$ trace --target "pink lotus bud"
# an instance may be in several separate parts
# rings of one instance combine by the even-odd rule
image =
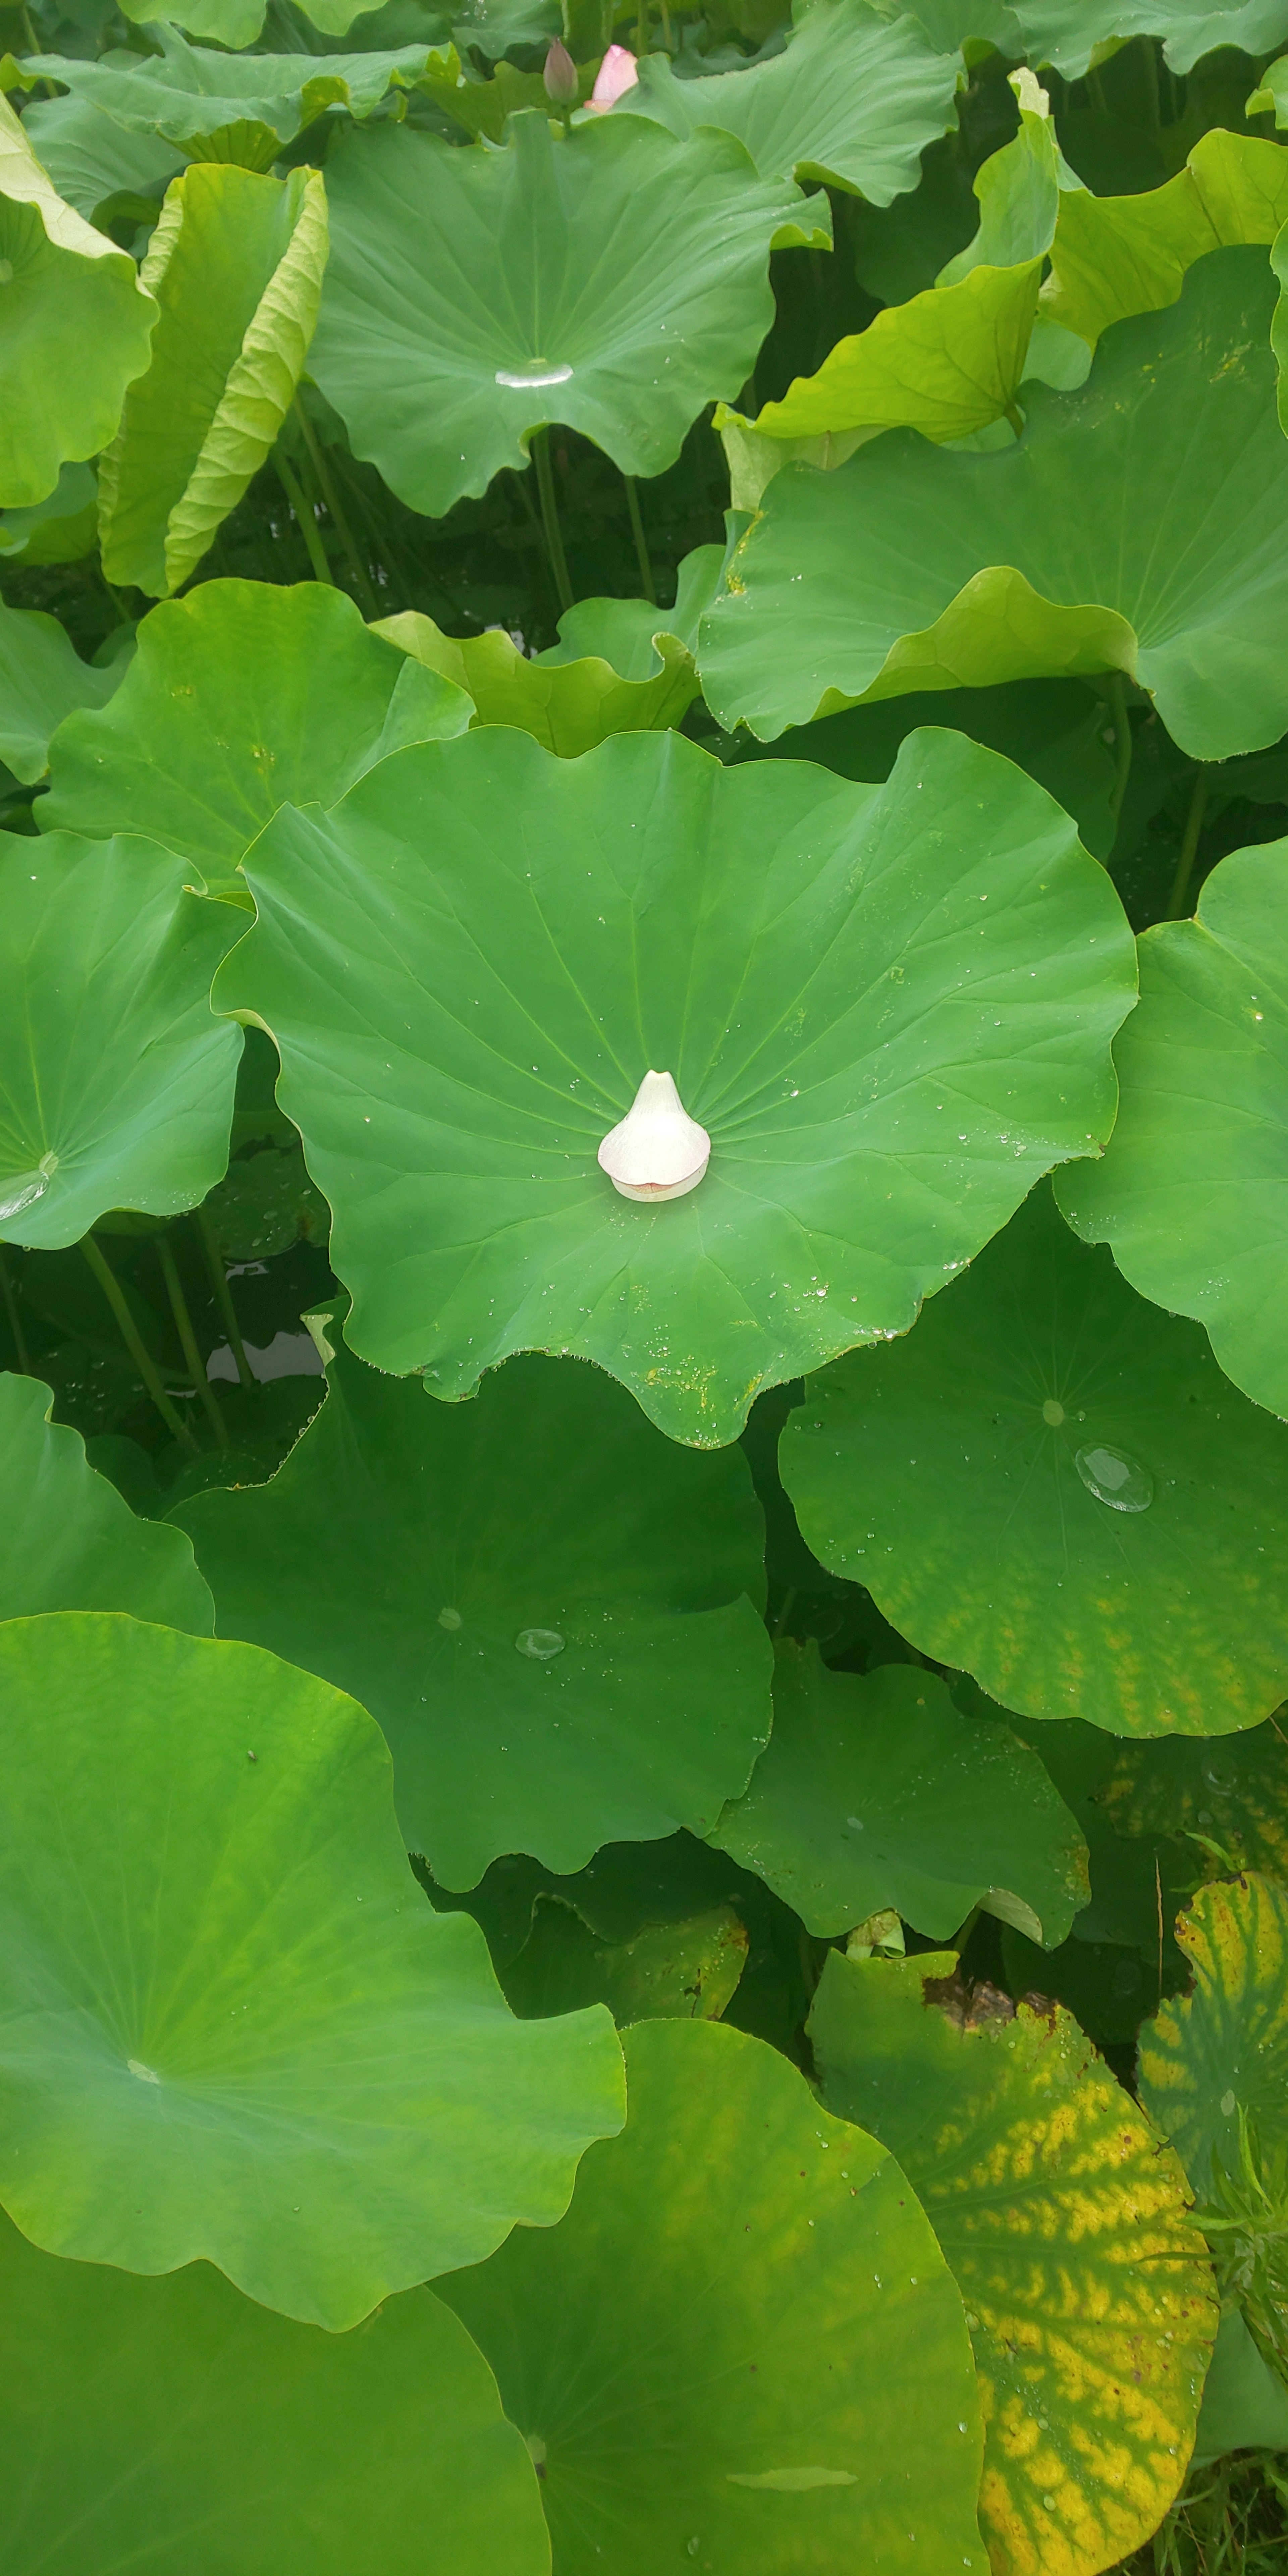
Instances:
[[[547,94],[556,104],[567,105],[576,101],[579,83],[576,65],[562,41],[556,38],[550,45],[546,57],[543,76]]]
[[[588,105],[592,112],[607,113],[638,81],[637,58],[628,48],[614,43],[609,47],[602,60]]]

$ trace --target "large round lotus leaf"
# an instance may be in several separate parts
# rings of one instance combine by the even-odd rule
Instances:
[[[331,1261],[355,1298],[346,1338],[380,1368],[425,1371],[436,1393],[455,1399],[510,1350],[538,1347],[591,1358],[621,1379],[670,1436],[712,1446],[735,1437],[756,1392],[867,1338],[907,1328],[926,1296],[1008,1217],[1036,1168],[1089,1149],[1113,1116],[1106,1042],[1131,1000],[1135,955],[1115,893],[1051,800],[1002,760],[956,736],[926,731],[905,745],[886,788],[858,788],[800,762],[726,769],[676,734],[617,736],[578,761],[555,761],[524,734],[490,728],[384,761],[330,816],[282,812],[245,860],[260,918],[218,984],[219,1007],[263,1021],[284,1058],[279,1093],[334,1214]],[[712,1136],[711,1168],[687,1196],[653,1207],[619,1197],[596,1157],[649,1069],[672,1071],[687,1110]]]
[[[52,54],[33,56],[24,66],[25,73],[53,81],[130,133],[152,135],[184,147],[187,158],[214,161],[225,156],[206,147],[226,127],[246,123],[262,125],[281,144],[289,141],[333,105],[360,119],[374,111],[390,88],[411,89],[431,59],[426,45],[326,57],[303,51],[282,55],[237,55],[190,46],[172,26],[158,28],[159,56],[114,49],[94,60]]]
[[[902,1343],[847,1359],[810,1386],[781,1443],[780,1467],[807,1542],[829,1569],[866,1585],[891,1623],[936,1660],[967,1668],[999,1702],[1034,1717],[1079,1717],[1116,1734],[1220,1735],[1257,1724],[1288,1691],[1288,1430],[1242,1398],[1217,1369],[1200,1332],[1134,1295],[1107,1258],[1070,1235],[1044,1188]]]
[[[1053,66],[1072,81],[1084,77],[1096,51],[1141,35],[1163,38],[1165,61],[1174,72],[1188,73],[1201,56],[1219,48],[1237,48],[1252,56],[1268,53],[1288,36],[1288,0],[1012,0],[1026,48],[1034,60]]]
[[[70,711],[83,707],[100,708],[118,687],[123,671],[119,658],[101,667],[82,662],[57,619],[43,611],[12,611],[0,600],[0,758],[19,780],[33,784],[47,769],[50,737]]]
[[[827,234],[790,181],[759,179],[736,138],[707,130],[683,144],[637,118],[597,117],[556,142],[544,110],[528,110],[511,120],[504,149],[461,150],[404,125],[351,134],[327,158],[332,247],[310,371],[345,421],[355,453],[374,462],[400,499],[429,516],[442,516],[462,494],[481,494],[501,466],[523,467],[533,430],[554,419],[585,433],[631,475],[654,476],[675,460],[690,424],[710,399],[737,395],[773,317],[768,250],[778,234],[826,244]]]
[[[0,1238],[51,1248],[74,1244],[104,1213],[119,1206],[166,1217],[199,1203],[226,1167],[241,1036],[210,1012],[211,976],[244,924],[243,914],[185,891],[185,863],[149,841],[124,837],[96,843],[57,833],[42,840],[13,837],[0,864]]]
[[[403,745],[464,731],[474,710],[461,689],[371,632],[347,594],[316,581],[283,587],[246,580],[211,580],[178,601],[160,603],[141,623],[126,697],[90,719],[62,723],[51,756],[50,794],[42,800],[38,821],[96,835],[143,831],[195,863],[208,880],[226,881],[263,825],[283,802],[331,804],[382,757]]]
[[[873,2141],[818,2108],[799,2073],[765,2044],[714,2022],[649,2020],[627,2034],[629,2125],[613,2147],[587,2156],[567,2219],[544,2237],[521,2230],[489,2265],[440,2284],[495,2369],[505,2409],[538,2461],[559,2576],[651,2576],[690,2564],[722,2576],[852,2576],[858,2568],[898,2576],[987,2568],[973,2513],[979,2465],[979,2410],[961,2306],[927,2223],[896,2165]]]
[[[1118,1040],[1121,1111],[1105,1160],[1068,1175],[1060,1206],[1082,1236],[1110,1244],[1117,1266],[1143,1294],[1204,1324],[1221,1367],[1248,1396],[1280,1415],[1288,1415],[1288,865],[1288,839],[1234,852],[1211,871],[1193,919],[1160,923],[1139,940],[1142,1002]]]
[[[983,2402],[986,2446],[979,2512],[996,2576],[1095,2576],[1152,2534],[1185,2477],[1217,2315],[1202,2241],[1189,2222],[1183,2171],[1063,2009],[1015,2011],[993,1988],[981,1989],[972,2008],[959,1985],[938,1983],[953,1966],[951,1953],[904,1961],[852,1961],[830,1954],[809,2023],[825,2103],[870,2130],[898,2157],[926,2212],[965,2301]]]
[[[3,2384],[0,2448],[22,2471],[7,2478],[0,2506],[0,2553],[8,2576],[111,2576],[144,2565],[152,2576],[278,2576],[307,2564],[311,2576],[426,2576],[426,2533],[433,2533],[434,2564],[459,2576],[549,2576],[549,2548],[532,2470],[519,2436],[502,2415],[491,2373],[454,2316],[425,2289],[391,2302],[358,2334],[330,2336],[254,2307],[204,2264],[162,2281],[143,2281],[109,2267],[51,2259],[0,2217]]]
[[[135,1516],[111,1483],[88,1465],[80,1433],[52,1422],[53,1393],[36,1378],[5,1372],[0,1373],[0,1523],[6,1535],[0,1558],[0,1621],[56,1610],[114,1610],[192,1633],[209,1633],[214,1626],[214,1604],[183,1533]]]
[[[1278,425],[1269,327],[1276,283],[1263,249],[1219,249],[1190,269],[1177,302],[1165,311],[1122,321],[1103,336],[1086,385],[1065,394],[1030,384],[1024,435],[999,453],[944,452],[909,431],[891,431],[830,473],[794,464],[775,477],[700,633],[700,669],[708,701],[722,725],[746,721],[764,738],[860,698],[1037,676],[1122,670],[1151,692],[1171,736],[1194,758],[1214,759],[1268,745],[1288,730],[1288,667],[1279,645],[1288,606],[1288,558],[1263,538],[1288,507],[1288,445]]]
[[[1121,1837],[1188,1837],[1199,1861],[1206,1850],[1207,1869],[1235,1867],[1265,1872],[1288,1883],[1288,1740],[1279,1721],[1272,1717],[1263,1726],[1223,1738],[1219,1744],[1178,1739],[1121,1748],[1096,1792],[1098,1808]]]
[[[0,274],[6,288],[0,308],[0,507],[37,504],[55,488],[63,462],[91,457],[113,437],[127,386],[146,366],[157,309],[130,256],[88,224],[58,196],[6,98],[0,97]]]
[[[881,206],[919,184],[921,150],[955,124],[959,64],[950,53],[936,52],[914,20],[875,14],[865,0],[819,0],[799,22],[783,51],[744,70],[677,80],[667,54],[644,55],[636,83],[619,102],[616,113],[654,119],[683,140],[701,125],[733,133],[744,144],[762,178],[823,179]]]
[[[262,2304],[334,2329],[350,2327],[389,2293],[491,2251],[515,2221],[546,2226],[565,2208],[580,2151],[621,2124],[621,2066],[610,2020],[601,2009],[544,2023],[516,2023],[497,1988],[481,1934],[465,1915],[434,1915],[411,1878],[393,1812],[389,1755],[376,1725],[346,1696],[258,1651],[115,1617],[69,1613],[0,1627],[0,1728],[5,1796],[0,1826],[0,1886],[8,1933],[0,1966],[0,2055],[6,2091],[6,2148],[0,2196],[26,2235],[51,2252],[155,2274],[205,2256]]]
[[[827,1670],[813,1645],[780,1647],[775,1668],[773,1734],[744,1796],[726,1810],[710,1839],[767,1881],[815,1935],[836,1936],[889,1907],[929,1937],[950,1937],[978,1903],[1050,1946],[1062,1941],[1087,1897],[1086,1851],[1079,1830],[1037,1757],[1002,1725],[961,1713],[936,1675],[909,1664],[880,1665],[864,1676]]]
[[[1208,2197],[1216,2158],[1228,2174],[1239,2168],[1240,2113],[1253,2121],[1262,2151],[1272,2155],[1288,2143],[1288,1889],[1269,1877],[1252,1875],[1202,1888],[1176,1931],[1193,1969],[1193,1992],[1168,2001],[1141,2033],[1139,2077],[1142,2100],[1177,2148],[1197,2196]]]
[[[769,1731],[772,1652],[754,1601],[763,1593],[763,1522],[740,1451],[703,1457],[669,1443],[610,1378],[570,1362],[526,1357],[487,1379],[473,1404],[432,1403],[419,1381],[385,1378],[340,1348],[330,1360],[328,1400],[271,1484],[194,1496],[177,1511],[215,1595],[219,1632],[252,1640],[355,1694],[381,1723],[393,1752],[395,1801],[404,1838],[447,1888],[471,1887],[500,1853],[528,1851],[562,1874],[580,1869],[603,1843],[705,1830],[745,1784]]]

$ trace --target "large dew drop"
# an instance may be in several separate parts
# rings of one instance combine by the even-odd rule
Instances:
[[[644,1077],[628,1115],[603,1138],[597,1160],[620,1194],[636,1201],[658,1201],[676,1198],[694,1189],[705,1175],[711,1151],[709,1135],[684,1109],[671,1073],[650,1070]]]
[[[1115,1510],[1127,1513],[1139,1513],[1149,1509],[1154,1497],[1154,1479],[1150,1470],[1128,1454],[1103,1444],[1084,1446],[1077,1451],[1075,1462],[1079,1476],[1086,1487],[1098,1500]]]
[[[0,1223],[8,1222],[34,1204],[43,1196],[59,1162],[57,1154],[51,1152],[44,1155],[36,1169],[11,1177],[0,1178]]]

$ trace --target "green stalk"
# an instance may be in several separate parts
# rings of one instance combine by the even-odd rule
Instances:
[[[203,1249],[242,1385],[253,1389],[257,1383],[249,1364],[223,1259],[204,1209],[199,1207],[193,1212],[193,1222]]]
[[[81,1248],[92,1273],[106,1296],[131,1357],[155,1406],[173,1437],[194,1456],[199,1454],[198,1444],[167,1394],[155,1365],[143,1344],[123,1293],[97,1241],[90,1232],[82,1239]]]
[[[652,605],[656,605],[656,591],[639,502],[636,480],[633,476],[623,475],[631,525],[644,597]]]
[[[3,1251],[0,1248],[0,1288],[13,1339],[20,1373],[31,1374],[30,1355],[25,1341],[17,1299],[13,1289]]]
[[[367,615],[370,620],[378,618],[382,612],[369,572],[360,554],[323,451],[297,391],[294,400],[294,410],[324,504],[339,535]]]
[[[565,611],[572,606],[574,597],[568,572],[558,514],[549,444],[549,426],[544,424],[531,438],[531,452],[535,461],[544,535],[561,611]]]
[[[1116,827],[1120,817],[1130,774],[1133,752],[1133,738],[1122,673],[1110,674],[1108,694],[1114,720],[1116,767],[1115,783],[1110,798],[1110,810]]]
[[[300,530],[316,579],[332,586],[336,586],[321,540],[313,510],[306,500],[301,487],[287,461],[275,451],[273,462],[284,492]]]
[[[1210,782],[1208,769],[1201,765],[1197,768],[1176,869],[1164,919],[1173,920],[1181,918],[1187,898],[1191,875],[1204,820]]]
[[[220,1447],[228,1447],[228,1434],[218,1403],[202,1360],[171,1245],[166,1235],[157,1238],[157,1251],[172,1311],[187,1365],[192,1374],[198,1394]]]

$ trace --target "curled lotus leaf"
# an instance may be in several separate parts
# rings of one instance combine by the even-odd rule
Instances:
[[[974,2346],[986,2431],[979,2514],[995,2576],[1095,2576],[1150,2536],[1182,2486],[1218,2315],[1204,2246],[1190,2219],[1183,2169],[1062,2007],[1016,2008],[994,1988],[963,1989],[950,1952],[904,1960],[852,1960],[830,1953],[809,2022],[823,2100],[830,2110],[863,2125],[900,2159],[962,2293]]]
[[[1288,214],[1288,152],[1270,140],[1214,129],[1201,136],[1181,170],[1159,188],[1113,198],[1078,189],[1063,196],[1052,251],[1051,272],[1042,287],[1039,308],[1042,316],[1093,344],[1108,325],[1130,315],[1161,309],[1176,300],[1188,270],[1211,250],[1243,244],[1273,244]]]
[[[699,668],[708,702],[725,727],[744,721],[763,738],[862,699],[1030,677],[1123,671],[1150,692],[1173,739],[1195,759],[1215,759],[1272,744],[1288,729],[1288,671],[1279,642],[1288,602],[1288,560],[1262,538],[1288,505],[1288,446],[1277,423],[1270,323],[1275,281],[1263,249],[1219,249],[1193,266],[1169,309],[1120,321],[1102,336],[1086,385],[1064,393],[1031,383],[1023,435],[999,452],[945,452],[905,429],[890,432],[829,473],[796,464],[776,475],[700,630]],[[1192,535],[1178,558],[1173,533],[1181,525]]]
[[[123,659],[115,658],[100,666],[82,661],[59,622],[46,612],[11,609],[0,600],[0,757],[17,778],[30,785],[46,773],[51,737],[66,715],[78,708],[100,708],[113,694],[122,677]]]
[[[1118,1267],[1143,1295],[1203,1323],[1222,1369],[1244,1393],[1280,1416],[1288,1415],[1288,1320],[1284,1292],[1288,1234],[1288,839],[1235,851],[1208,874],[1193,919],[1159,923],[1140,938],[1141,1001],[1116,1050],[1122,1097],[1118,1122],[1103,1162],[1083,1166],[1060,1192],[1060,1205],[1081,1236],[1109,1244]]]
[[[1202,56],[1218,48],[1237,48],[1255,57],[1269,52],[1288,36],[1288,0],[1012,0],[1029,57],[1059,70],[1067,80],[1080,80],[1098,57],[1139,36],[1162,38],[1165,61],[1173,72],[1188,73]]]
[[[149,27],[178,26],[193,38],[236,54],[253,44],[263,31],[266,12],[265,0],[122,0],[122,15],[129,21]],[[300,0],[301,14],[322,34],[344,38],[367,10],[371,0]],[[435,33],[443,22],[435,22]]]
[[[217,1007],[266,1025],[283,1059],[277,1095],[303,1135],[310,1171],[335,1212],[330,1258],[354,1301],[345,1339],[380,1369],[424,1372],[434,1393],[455,1400],[511,1350],[542,1349],[590,1358],[620,1378],[669,1435],[708,1447],[735,1437],[756,1392],[863,1340],[907,1329],[919,1306],[1007,1218],[1037,1167],[1091,1149],[1113,1119],[1107,1042],[1133,998],[1133,945],[1114,892],[1053,802],[1006,762],[961,737],[924,731],[906,742],[885,788],[861,788],[803,762],[725,768],[675,733],[615,736],[578,761],[556,761],[522,733],[491,727],[385,760],[328,816],[283,809],[243,862],[259,918],[216,986]],[[711,1162],[697,1189],[658,1207],[624,1201],[597,1162],[603,1137],[625,1116],[648,1070],[671,1073],[685,1110],[711,1137]]]
[[[867,1586],[887,1618],[934,1659],[971,1672],[997,1701],[1035,1718],[1078,1717],[1117,1735],[1222,1735],[1263,1721],[1288,1690],[1288,1428],[1249,1402],[1220,1373],[1198,1328],[1135,1295],[1107,1256],[1077,1242],[1043,1186],[959,1281],[928,1307],[913,1335],[884,1349],[855,1353],[812,1382],[780,1445],[780,1467],[807,1542],[828,1569]]]
[[[3,2203],[27,2236],[51,2253],[154,2275],[206,2258],[260,2304],[337,2331],[355,2324],[391,2293],[491,2251],[515,2222],[549,2226],[566,2207],[579,2153],[622,2124],[621,2063],[610,2018],[600,2007],[540,2024],[515,2021],[495,1982],[480,1929],[464,1914],[434,1914],[411,1876],[392,1807],[390,1758],[377,1726],[352,1700],[256,1649],[107,1615],[63,1613],[0,1625],[0,1707],[6,1798],[0,1834],[0,1881],[10,1933],[0,1974],[0,2048],[8,2107]]]
[[[52,98],[33,96],[24,109],[22,127],[62,199],[92,223],[96,212],[115,196],[149,196],[164,188],[183,166],[183,151],[152,136],[129,132],[84,100],[64,95]]]
[[[211,1633],[215,1608],[207,1585],[196,1570],[187,1534],[135,1516],[112,1483],[89,1464],[80,1432],[52,1421],[53,1395],[49,1387],[30,1375],[0,1372],[0,1516],[7,1535],[0,1567],[0,1621],[62,1610],[116,1611],[195,1634]]]
[[[849,2576],[859,2567],[916,2576],[932,2565],[988,2576],[975,2518],[980,2418],[961,2305],[928,2225],[896,2164],[873,2140],[820,2108],[797,2070],[766,2044],[718,2022],[655,2018],[625,2033],[630,2117],[621,2138],[586,2155],[568,2216],[552,2231],[519,2230],[489,2264],[438,2283],[495,2370],[505,2408],[536,2458],[560,2576],[647,2576],[694,2561],[771,2576]]]
[[[191,46],[173,25],[157,26],[160,53],[144,56],[120,48],[90,60],[53,54],[32,55],[22,66],[28,77],[55,82],[74,100],[91,107],[126,132],[182,147],[187,159],[215,161],[225,156],[211,147],[226,129],[245,122],[264,126],[278,146],[289,142],[329,107],[340,106],[358,120],[374,111],[392,88],[408,90],[420,79],[432,57],[427,46],[412,46],[339,56],[238,54]]]

